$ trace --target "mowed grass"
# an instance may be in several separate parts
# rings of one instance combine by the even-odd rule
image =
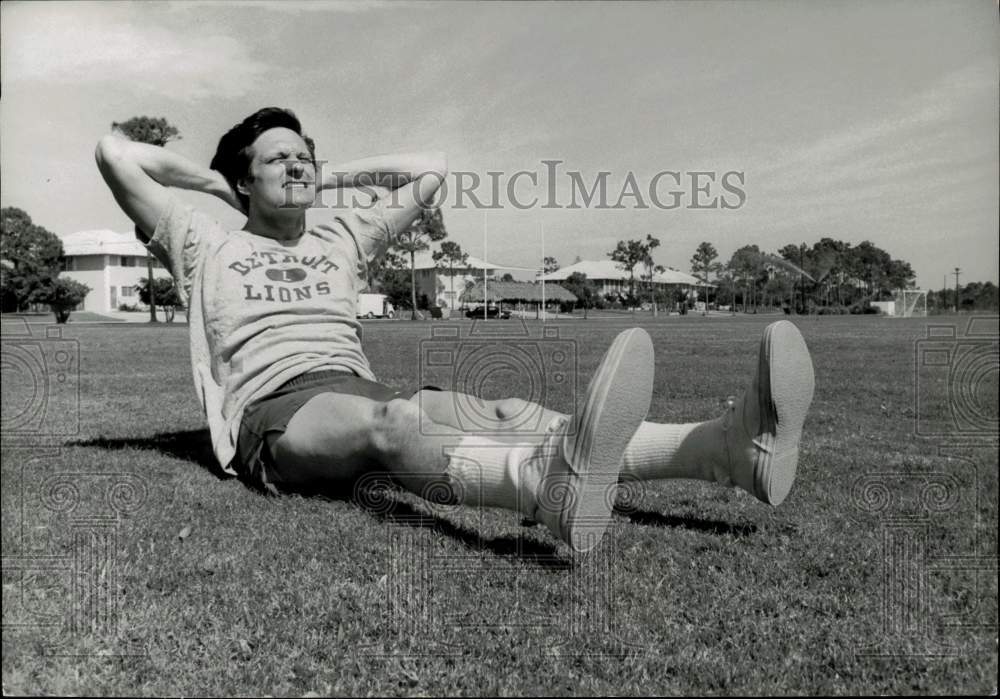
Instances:
[[[736,490],[686,480],[628,484],[604,544],[587,558],[573,557],[544,531],[509,512],[435,506],[399,492],[365,500],[263,496],[235,480],[218,476],[191,381],[186,326],[66,326],[62,336],[80,348],[79,385],[48,382],[45,421],[25,422],[24,409],[39,384],[20,377],[4,351],[3,530],[4,577],[3,682],[4,693],[144,695],[732,694],[995,693],[997,670],[997,447],[959,435],[923,437],[920,433],[956,433],[954,400],[986,414],[985,423],[960,410],[957,419],[980,429],[997,425],[996,367],[969,373],[958,388],[918,367],[928,323],[954,323],[963,333],[967,319],[890,320],[871,317],[796,318],[813,354],[818,382],[795,487],[784,505],[773,509]],[[616,332],[635,323],[650,331],[658,353],[651,421],[697,421],[718,416],[722,399],[742,391],[755,365],[760,333],[775,317],[651,319],[641,314],[633,319],[558,322],[559,341],[575,353],[579,386],[584,386]],[[422,380],[421,353],[436,323],[366,323],[363,342],[377,375],[390,385],[411,386]],[[506,367],[474,379],[487,397],[539,395],[533,377]],[[547,392],[556,410],[572,410],[572,393]],[[515,332],[523,326],[492,323],[489,329]],[[536,339],[543,327],[531,321],[525,330]]]

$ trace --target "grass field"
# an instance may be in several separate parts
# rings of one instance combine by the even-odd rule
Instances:
[[[191,379],[185,326],[66,325],[60,338],[5,321],[3,393],[3,687],[4,693],[146,695],[726,694],[995,693],[997,672],[997,320],[987,320],[987,335],[927,345],[927,324],[953,324],[962,338],[968,318],[889,320],[869,316],[796,319],[813,353],[818,391],[806,427],[798,480],[786,503],[775,510],[738,491],[687,481],[632,483],[624,489],[606,542],[589,558],[575,559],[539,527],[528,527],[511,513],[433,506],[398,492],[364,502],[321,498],[268,498],[217,474]],[[741,391],[754,365],[760,332],[773,317],[638,319],[657,346],[656,386],[649,419],[668,423],[717,417],[722,398]],[[366,323],[364,341],[375,371],[384,382],[404,386],[420,380],[420,343],[430,338],[431,323]],[[557,323],[562,341],[576,353],[579,383],[585,384],[614,335],[632,319]],[[499,373],[482,386],[488,397],[531,394],[531,377]],[[572,410],[572,394],[559,393],[550,408]]]

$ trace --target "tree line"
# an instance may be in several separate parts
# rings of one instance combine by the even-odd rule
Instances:
[[[957,290],[957,300],[955,288],[944,288],[928,292],[927,303],[928,312],[936,312],[945,313],[953,310],[957,307],[961,311],[987,311],[1000,312],[1000,287],[990,282],[982,282],[974,281],[961,286]]]
[[[795,313],[852,312],[867,312],[872,302],[890,299],[900,290],[914,288],[915,274],[909,262],[894,258],[885,250],[867,240],[857,245],[825,237],[811,245],[804,243],[784,245],[774,254],[763,251],[756,245],[744,246],[735,251],[727,263],[719,264],[714,261],[717,254],[710,242],[701,243],[692,261],[692,270],[698,277],[717,283],[717,303],[728,303],[745,311],[754,311],[762,307],[781,307]]]
[[[804,243],[783,245],[776,254],[761,250],[758,245],[745,245],[735,251],[727,261],[720,261],[718,252],[712,243],[704,241],[698,245],[690,261],[691,274],[711,287],[696,294],[708,306],[748,312],[782,309],[789,313],[875,313],[873,302],[893,299],[899,291],[914,288],[915,274],[909,262],[894,258],[888,252],[868,240],[856,244],[825,237],[810,245]],[[607,256],[629,275],[627,292],[602,295],[594,281],[579,273],[572,274],[561,285],[576,295],[582,308],[661,306],[684,312],[693,307],[696,295],[685,287],[663,288],[654,284],[655,275],[666,270],[654,262],[653,253],[661,241],[648,234],[645,239],[620,240]],[[958,290],[958,310],[998,310],[998,286],[990,282],[970,282]],[[927,311],[944,312],[957,308],[955,288],[928,292]],[[558,263],[552,258],[546,258],[546,273],[558,268]]]
[[[776,254],[764,252],[755,245],[744,246],[735,251],[726,263],[717,262],[718,254],[711,242],[701,242],[691,260],[691,272],[700,279],[717,285],[714,295],[716,303],[747,311],[778,307],[797,313],[873,313],[872,302],[894,299],[899,291],[915,288],[915,274],[909,262],[897,258],[868,240],[856,244],[825,237],[810,245],[804,243],[783,245]],[[971,282],[959,291],[959,310],[996,310],[998,306],[998,287],[991,282]],[[955,289],[928,292],[927,311],[946,312],[955,308]]]

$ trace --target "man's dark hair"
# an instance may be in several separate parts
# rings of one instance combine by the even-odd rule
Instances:
[[[209,166],[223,175],[236,194],[243,207],[244,211],[248,211],[249,198],[236,190],[237,182],[247,176],[252,158],[251,147],[255,140],[265,131],[275,128],[288,128],[303,138],[309,149],[311,155],[315,160],[315,148],[313,140],[303,133],[299,120],[291,110],[277,107],[267,107],[257,111],[229,130],[219,141],[215,155]]]

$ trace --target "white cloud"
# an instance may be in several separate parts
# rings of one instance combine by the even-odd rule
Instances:
[[[46,6],[41,3],[29,3],[4,14],[2,57],[4,82],[41,82],[53,84],[126,83],[131,89],[165,93],[181,99],[194,99],[207,96],[236,97],[254,89],[267,74],[268,66],[254,58],[243,43],[229,36],[171,32],[154,24],[142,25],[122,20],[102,7],[87,4]]]
[[[984,64],[974,64],[947,74],[921,92],[899,104],[897,109],[880,119],[848,125],[840,131],[825,135],[807,146],[787,151],[767,168],[761,168],[760,172],[788,172],[801,168],[813,173],[836,173],[846,168],[856,175],[859,170],[858,163],[881,164],[888,160],[904,160],[919,166],[933,146],[952,146],[950,139],[942,137],[939,129],[947,126],[946,136],[950,135],[959,121],[976,115],[984,95],[996,94],[995,69]],[[956,160],[968,157],[969,152],[951,153]],[[788,179],[793,182],[801,180],[797,173]]]

